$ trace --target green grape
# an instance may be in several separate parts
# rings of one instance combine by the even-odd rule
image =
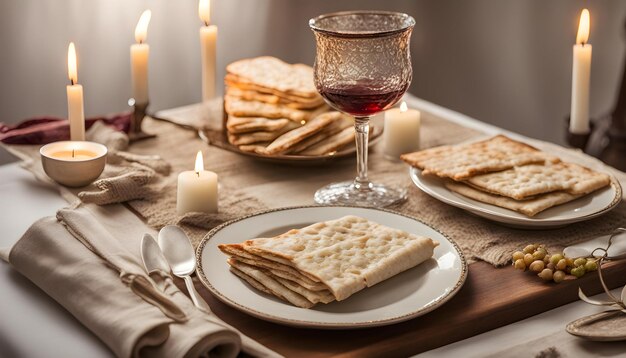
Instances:
[[[579,266],[583,266],[585,265],[587,261],[586,259],[581,257],[574,260],[574,266],[578,267]]]
[[[566,274],[564,271],[559,270],[554,272],[553,277],[554,282],[558,283],[562,282],[565,278]]]
[[[531,254],[536,250],[537,246],[533,244],[528,244],[523,250],[523,252],[527,254]]]
[[[527,266],[531,264],[534,260],[533,255],[529,253],[528,253],[526,254],[525,255],[523,260]]]
[[[563,255],[561,254],[555,254],[551,256],[550,261],[555,265],[557,265],[558,262],[563,259]]]
[[[577,266],[579,267],[572,268],[571,271],[571,275],[572,275],[578,278],[582,277],[585,273],[585,267],[583,266]]]
[[[544,269],[545,265],[543,261],[539,260],[535,260],[537,261],[532,262],[529,267],[530,270],[536,272],[540,272]]]
[[[597,261],[593,260],[589,260],[585,263],[584,267],[587,272],[595,271],[599,268],[598,267]]]
[[[545,268],[547,269],[544,269],[537,275],[544,280],[549,281],[553,280],[553,272],[551,269]]]

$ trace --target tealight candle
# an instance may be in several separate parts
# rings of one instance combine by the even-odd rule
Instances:
[[[401,107],[392,109],[385,112],[384,125],[384,150],[385,156],[391,159],[398,159],[401,154],[412,152],[418,150],[420,145],[420,127],[421,115],[418,110],[408,109],[406,103],[402,102]]]
[[[204,170],[202,152],[198,151],[196,158],[195,167],[194,171],[185,171],[179,174],[178,178],[177,197],[177,214],[182,215],[188,212],[193,212],[216,213],[218,210],[218,177],[216,173]]]
[[[198,14],[204,25],[200,29],[201,56],[202,70],[202,97],[205,102],[215,97],[215,85],[216,77],[215,73],[216,67],[216,52],[217,30],[217,26],[213,25],[210,25],[210,0],[199,0]]]
[[[85,141],[60,141],[44,145],[40,150],[43,169],[50,178],[63,185],[71,187],[81,187],[89,184],[99,177],[105,167],[107,150],[106,146],[98,143]]]

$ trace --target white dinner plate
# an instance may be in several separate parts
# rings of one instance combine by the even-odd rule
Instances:
[[[453,241],[437,230],[415,219],[398,213],[370,208],[331,206],[310,206],[271,210],[232,221],[217,227],[207,234],[200,244],[197,251],[199,277],[205,286],[219,299],[232,307],[259,318],[282,324],[315,328],[337,329],[382,326],[407,320],[424,314],[441,306],[457,293],[465,281],[467,274],[467,264],[459,248]],[[256,290],[230,272],[226,256],[217,248],[219,244],[241,243],[245,240],[276,235],[294,228],[300,228],[316,222],[337,219],[346,215],[356,215],[393,228],[432,238],[441,244],[434,251],[433,258],[374,286],[360,291],[343,301],[317,305],[310,309],[299,308]]]
[[[532,217],[514,211],[478,201],[461,195],[452,191],[445,187],[444,181],[437,177],[422,175],[420,169],[411,167],[409,173],[414,184],[428,195],[443,202],[470,212],[478,216],[510,226],[519,228],[538,229],[562,227],[577,222],[591,219],[606,213],[616,207],[622,197],[622,190],[618,180],[612,179],[610,185],[573,201],[550,208]]]

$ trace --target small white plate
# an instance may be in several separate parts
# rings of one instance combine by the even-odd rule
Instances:
[[[467,274],[467,264],[458,246],[439,231],[415,219],[398,213],[370,208],[330,206],[312,206],[279,209],[264,212],[232,221],[215,228],[202,240],[197,251],[198,275],[205,286],[220,300],[233,307],[258,318],[282,324],[315,328],[336,329],[381,326],[404,321],[424,314],[441,306],[457,293],[465,281]],[[273,236],[295,228],[300,228],[316,222],[337,219],[346,215],[356,215],[384,225],[434,239],[441,244],[435,249],[433,258],[372,287],[364,289],[343,301],[317,305],[310,309],[302,309],[255,290],[229,271],[229,266],[226,261],[227,257],[217,248],[219,244],[239,243],[252,238]]]
[[[567,203],[553,207],[542,212],[531,218],[518,212],[478,201],[453,192],[446,188],[443,181],[438,177],[422,175],[419,169],[411,167],[409,173],[412,180],[417,187],[432,197],[450,205],[463,209],[481,217],[513,227],[533,229],[551,228],[562,227],[576,222],[588,220],[606,213],[616,207],[622,197],[622,190],[620,184],[612,178],[610,185],[593,193]]]

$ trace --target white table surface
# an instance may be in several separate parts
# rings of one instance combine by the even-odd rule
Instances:
[[[112,355],[108,348],[87,330],[62,307],[5,263],[0,262],[0,357],[107,357]],[[51,216],[66,204],[54,188],[36,181],[30,173],[20,168],[17,163],[0,166],[0,225],[3,229],[0,235],[0,247],[11,247],[33,222],[44,216]],[[529,342],[564,331],[565,324],[577,318],[597,312],[598,308],[578,301],[513,324],[421,354],[418,357],[478,357],[496,353],[524,342]],[[411,107],[424,110],[469,127],[489,133],[505,133],[514,137],[524,138],[513,133],[483,123],[458,113],[410,96],[407,101]],[[604,356],[617,356],[626,351],[626,346],[607,345],[601,352],[588,350],[584,341],[576,339],[560,342],[577,351],[576,357],[595,356],[600,353]]]

